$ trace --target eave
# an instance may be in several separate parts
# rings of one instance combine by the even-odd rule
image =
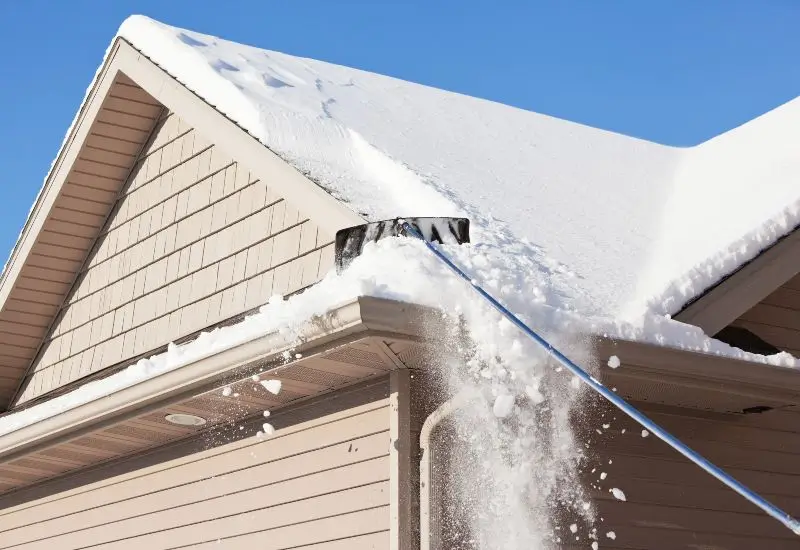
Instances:
[[[597,339],[594,352],[598,364],[597,371],[602,381],[610,387],[617,387],[620,394],[630,400],[735,414],[762,407],[779,408],[800,406],[800,370],[651,344],[602,338]],[[622,366],[614,370],[606,366],[606,361],[612,354],[619,357]]]
[[[684,323],[699,327],[708,335],[713,336],[754,306],[772,292],[800,273],[800,262],[796,261],[800,254],[800,229],[795,229],[761,252],[754,258],[740,267],[685,306],[673,318]]]
[[[264,410],[275,411],[335,390],[388,375],[392,370],[405,367],[401,357],[422,344],[427,324],[431,322],[430,310],[387,300],[363,297],[333,309],[323,317],[309,321],[299,334],[299,340],[276,332],[212,355],[7,434],[0,437],[0,493],[9,491],[150,449],[213,430],[234,430],[238,424],[260,417]],[[200,415],[209,421],[202,427],[181,427],[166,423],[164,416],[178,412]],[[283,388],[279,394],[272,395],[250,379],[257,372],[265,378],[282,380]],[[303,356],[287,363],[282,354],[288,349]],[[228,397],[222,394],[223,387],[230,387],[233,393]]]
[[[0,437],[0,491],[7,492],[117,459],[133,456],[168,443],[209,433],[225,434],[243,423],[257,422],[264,410],[277,411],[332,391],[387,376],[394,368],[431,369],[441,351],[441,342],[432,335],[448,333],[433,324],[445,322],[435,309],[379,298],[361,297],[307,323],[300,333],[301,344],[278,333],[268,334],[236,347],[203,358],[100,399]],[[800,373],[789,369],[647,344],[605,339],[595,340],[594,356],[598,366],[611,354],[619,355],[623,365],[617,369],[597,366],[592,370],[607,384],[632,401],[738,415],[749,409],[762,407],[781,408],[800,406]],[[184,412],[205,417],[210,423],[200,428],[180,428],[165,422],[164,417],[171,412]],[[285,389],[275,397],[249,379],[255,373],[282,380]],[[282,353],[289,349],[303,356],[287,363]],[[240,397],[224,396],[221,388],[228,386]]]
[[[212,136],[216,145],[247,166],[259,178],[270,182],[278,193],[329,232],[364,221],[358,215],[281,159],[261,143],[122,39],[116,38],[85,99],[49,173],[0,280],[0,411],[10,405],[21,388],[49,333],[94,247],[130,173],[137,168],[138,155],[149,139],[162,111],[166,109],[177,113],[202,135]],[[56,388],[41,388],[40,395]]]

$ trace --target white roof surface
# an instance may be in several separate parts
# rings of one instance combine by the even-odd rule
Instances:
[[[120,29],[121,36],[288,161],[358,211],[376,219],[408,215],[467,215],[473,222],[473,244],[447,250],[483,286],[534,327],[552,337],[586,331],[795,368],[800,362],[786,353],[763,358],[707,337],[702,331],[664,317],[792,229],[800,222],[800,100],[795,100],[739,128],[693,148],[671,148],[494,103],[356,70],[253,48],[170,27],[138,15],[127,20]],[[358,258],[343,275],[329,274],[321,283],[287,301],[277,298],[240,324],[216,330],[184,346],[171,346],[169,352],[142,360],[123,371],[20,412],[0,418],[0,436],[275,330],[292,335],[305,321],[359,295],[374,295],[461,312],[472,334],[480,335],[480,353],[487,360],[498,357],[529,387],[538,388],[537,348],[474,296],[473,290],[432,259],[416,241],[386,239]]]
[[[688,301],[797,225],[800,194],[800,103],[797,99],[743,126],[696,147],[682,149],[664,146],[503,105],[367,72],[251,47],[168,26],[139,15],[124,22],[119,34],[176,78],[319,184],[372,219],[414,215],[467,215],[475,223],[474,242],[491,244],[527,239],[533,252],[573,273],[574,306],[588,314],[635,320],[644,312],[673,313]]]

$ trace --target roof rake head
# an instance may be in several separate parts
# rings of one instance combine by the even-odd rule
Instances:
[[[337,273],[341,273],[352,261],[362,253],[364,248],[367,243],[378,241],[388,237],[413,236],[405,228],[406,223],[421,235],[425,241],[443,244],[462,244],[470,242],[469,231],[469,220],[465,218],[439,217],[405,217],[369,223],[339,230],[336,235],[335,244],[335,263]]]

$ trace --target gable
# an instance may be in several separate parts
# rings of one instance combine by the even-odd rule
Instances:
[[[751,311],[764,301],[764,306],[787,308],[793,308],[789,303],[783,303],[791,294],[800,271],[800,263],[797,259],[800,252],[800,230],[796,229],[762,251],[753,259],[706,291],[674,316],[676,320],[699,327],[711,337],[741,318],[754,315]],[[773,344],[782,349],[781,345]]]
[[[320,229],[267,184],[172,112],[165,112],[127,181],[110,218],[100,232],[96,246],[81,272],[27,377],[16,404],[20,404],[56,388],[160,348],[170,342],[260,306],[274,294],[285,295],[302,289],[317,281],[333,264],[333,235]]]
[[[307,179],[120,39],[113,46],[74,124],[3,275],[0,302],[0,407],[16,394],[14,405],[21,405],[141,355],[263,303],[270,295],[294,292],[315,281],[333,260],[332,242],[336,229],[361,222],[361,218]]]
[[[97,116],[95,125],[76,124],[69,149],[59,156],[3,275],[0,291],[0,331],[0,406],[5,405],[16,390],[25,371],[38,352],[41,342],[67,294],[94,240],[94,236],[103,224],[128,173],[131,169],[143,142],[155,123],[161,108],[149,95],[122,75],[108,75],[108,80],[95,87],[94,94],[106,97],[101,106],[100,101],[84,114]],[[59,188],[53,185],[58,178],[63,178]]]
[[[772,352],[785,351],[796,357],[800,357],[800,276],[796,276],[764,298],[732,322],[730,326],[745,329],[772,347],[778,348]]]

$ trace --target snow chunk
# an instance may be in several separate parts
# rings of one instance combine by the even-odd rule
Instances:
[[[607,364],[610,368],[614,369],[618,368],[621,364],[620,360],[616,355],[612,355],[608,360]]]
[[[233,392],[231,388],[229,387],[225,387],[222,391],[222,395],[226,397],[231,396],[231,395]]]
[[[616,538],[616,534],[614,531],[610,531],[606,533],[606,537],[612,540],[615,540]]]
[[[280,393],[282,386],[282,381],[275,379],[269,379],[271,380],[266,380],[259,382],[265,389],[271,393],[276,395]]]
[[[591,546],[592,550],[597,550],[599,549],[599,545],[597,541],[593,541],[591,544]]]
[[[266,436],[270,436],[274,434],[275,432],[275,428],[269,423],[264,423],[262,426],[263,432]]]
[[[578,528],[577,524],[574,523],[569,526],[570,531],[574,534],[577,533],[578,529]]]
[[[615,498],[622,501],[626,501],[626,497],[624,492],[621,490],[617,488],[612,488],[610,491]]]
[[[607,477],[607,473],[605,472],[601,472],[600,477],[601,480],[605,480]]]
[[[500,418],[504,418],[508,416],[512,413],[515,402],[514,396],[509,394],[501,394],[496,397],[493,407],[493,412],[496,417]]]
[[[645,429],[644,428],[641,432],[641,437],[643,438],[647,438],[649,435],[649,431]]]

